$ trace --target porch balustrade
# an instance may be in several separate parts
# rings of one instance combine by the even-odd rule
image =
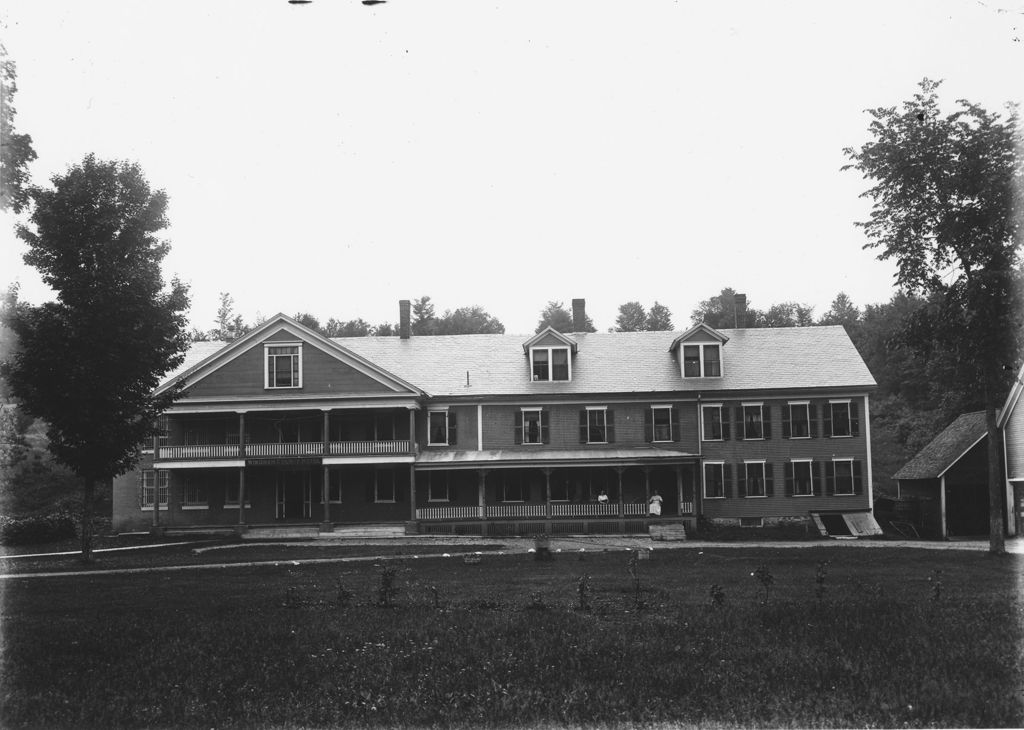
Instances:
[[[408,454],[412,452],[411,441],[406,439],[404,440],[376,440],[330,442],[329,446],[331,455],[377,455]]]
[[[374,440],[329,442],[328,455],[349,456],[399,455],[412,453],[412,441],[406,440]],[[238,444],[215,444],[211,445],[160,446],[158,456],[159,460],[221,459],[242,458],[241,449]],[[318,456],[324,455],[324,444],[320,440],[311,442],[249,442],[244,446],[245,457],[273,457]]]
[[[499,517],[497,518],[511,517],[515,518],[524,517],[546,517],[546,512],[545,505],[541,504],[504,504],[500,505],[490,505],[486,506],[486,516],[489,518]]]
[[[225,458],[239,458],[239,445],[233,445],[200,445],[178,446],[160,446],[158,458],[165,460],[208,459]]]
[[[323,442],[291,442],[289,443],[247,443],[245,448],[247,457],[297,456],[319,456],[323,454]]]
[[[483,508],[476,506],[448,506],[444,507],[417,508],[416,512],[416,519],[423,520],[438,520],[461,519],[472,518],[479,519],[483,517]]]

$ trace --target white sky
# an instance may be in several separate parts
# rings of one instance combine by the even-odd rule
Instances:
[[[993,110],[1021,97],[1024,85],[1024,0],[884,2],[601,2],[593,0],[393,0],[368,8],[356,0],[209,2],[50,2],[5,0],[1,40],[18,65],[17,130],[31,134],[39,157],[31,172],[39,183],[94,151],[100,158],[138,160],[153,186],[168,191],[171,251],[164,268],[192,284],[192,325],[211,328],[221,290],[232,294],[243,317],[308,311],[318,317],[396,322],[399,299],[430,295],[439,310],[480,303],[513,333],[531,332],[546,301],[583,297],[599,331],[613,326],[619,304],[631,300],[669,305],[677,327],[685,327],[697,302],[731,285],[760,308],[788,299],[812,304],[820,316],[841,289],[859,305],[889,300],[893,265],[876,261],[853,222],[866,217],[865,183],[856,172],[841,172],[843,147],[867,142],[868,107],[894,106],[911,97],[923,76],[945,79],[944,99],[967,97]],[[20,263],[24,250],[9,219],[0,221],[0,282],[18,280],[29,302],[49,298],[34,271]]]

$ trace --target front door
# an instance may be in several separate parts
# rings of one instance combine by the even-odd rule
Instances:
[[[276,518],[280,520],[288,519],[311,518],[311,481],[309,471],[280,471],[278,475],[276,501]]]

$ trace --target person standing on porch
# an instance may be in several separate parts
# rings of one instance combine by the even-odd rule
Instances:
[[[657,491],[654,492],[649,501],[649,516],[661,516],[661,507],[663,499]]]
[[[607,504],[609,501],[608,495],[604,489],[602,489],[599,494],[596,501],[600,504]]]

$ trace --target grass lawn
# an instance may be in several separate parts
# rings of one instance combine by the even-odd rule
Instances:
[[[843,727],[1024,726],[1021,556],[994,558],[980,552],[812,547],[800,549],[657,550],[650,561],[639,561],[639,603],[625,552],[561,554],[552,562],[535,562],[530,555],[482,555],[479,564],[435,557],[372,563],[293,565],[67,578],[14,579],[3,582],[1,726],[13,727],[266,727],[666,725]]]

